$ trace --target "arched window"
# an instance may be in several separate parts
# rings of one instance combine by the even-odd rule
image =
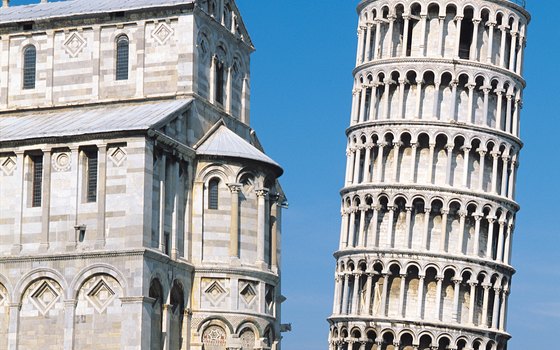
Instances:
[[[218,209],[219,199],[219,179],[215,178],[214,178],[209,181],[208,190],[208,209]]]
[[[29,45],[24,49],[23,54],[24,58],[23,67],[23,89],[35,89],[36,71],[36,49],[33,45]]]
[[[116,80],[128,80],[129,60],[129,40],[126,35],[122,35],[117,38],[116,66]]]
[[[222,105],[224,104],[224,97],[225,69],[224,64],[222,61],[218,60],[216,67],[215,91],[215,101]]]

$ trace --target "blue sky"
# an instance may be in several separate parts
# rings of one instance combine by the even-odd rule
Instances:
[[[327,349],[328,317],[332,309],[334,266],[333,252],[337,248],[340,224],[339,190],[342,186],[345,163],[345,130],[349,123],[353,69],[356,49],[357,0],[285,0],[281,1],[236,0],[257,49],[252,58],[252,124],[269,154],[285,168],[282,183],[290,202],[290,209],[285,212],[283,227],[283,293],[288,298],[283,307],[283,322],[293,324],[293,332],[284,334],[283,347],[289,350],[322,350]],[[560,130],[560,89],[557,79],[560,74],[560,30],[557,24],[557,13],[552,0],[528,0],[528,9],[532,14],[525,65],[525,74],[528,84],[524,97],[521,132],[525,146],[522,152],[517,189],[517,199],[523,208],[518,216],[514,241],[513,264],[516,269],[510,300],[508,330],[513,336],[508,349],[558,349],[556,333],[560,325],[560,241],[559,206],[557,200],[560,196],[560,143],[556,137]],[[25,0],[13,0],[13,5]]]
[[[343,184],[346,142],[344,132],[349,122],[352,82],[351,72],[355,63],[357,18],[355,10],[358,1],[344,0],[303,1],[299,0],[270,1],[236,0],[257,50],[252,57],[252,123],[268,153],[285,167],[282,183],[290,202],[290,209],[285,212],[283,227],[283,293],[288,299],[283,307],[283,322],[292,322],[293,332],[284,334],[283,347],[292,350],[322,350],[327,348],[328,317],[332,308],[334,265],[333,253],[337,247],[340,227],[339,191]],[[532,13],[525,64],[525,77],[529,84],[525,91],[521,131],[525,146],[522,152],[517,187],[517,201],[523,206],[517,220],[514,239],[513,264],[516,269],[510,298],[508,330],[513,336],[508,349],[558,349],[556,337],[560,322],[560,228],[557,199],[560,195],[560,156],[557,150],[560,144],[556,137],[560,130],[560,89],[557,81],[560,71],[560,33],[552,0],[528,0],[528,10]]]

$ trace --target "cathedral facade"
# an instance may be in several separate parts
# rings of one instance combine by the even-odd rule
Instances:
[[[331,350],[506,350],[510,335],[507,331],[507,306],[514,269],[511,265],[512,243],[518,205],[515,201],[515,182],[522,143],[519,137],[520,113],[525,82],[522,76],[527,27],[530,17],[521,0],[426,1],[422,0],[361,0],[359,6],[358,46],[350,125],[346,132],[348,140],[346,177],[342,195],[342,220],[339,250],[335,253],[336,263],[334,301],[330,324],[329,344]]]
[[[254,49],[234,0],[146,0],[102,1],[72,0],[12,7],[5,0],[0,15],[0,349],[20,350],[101,349],[174,349],[211,350],[280,349],[281,315],[280,264],[281,212],[287,201],[277,180],[284,170],[265,154],[250,123],[250,56]]]

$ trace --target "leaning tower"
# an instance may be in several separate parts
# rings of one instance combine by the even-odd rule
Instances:
[[[506,350],[509,337],[506,326],[508,299],[514,269],[511,265],[512,242],[516,213],[520,208],[515,201],[515,183],[520,149],[519,126],[524,81],[522,75],[527,26],[530,17],[521,0],[480,0],[462,1],[440,0],[362,0],[359,4],[358,46],[350,126],[346,132],[348,140],[346,178],[342,194],[342,220],[339,250],[335,253],[336,267],[333,312],[330,318],[330,350]]]

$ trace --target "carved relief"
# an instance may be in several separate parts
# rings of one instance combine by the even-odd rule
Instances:
[[[52,162],[53,168],[53,169],[58,172],[62,172],[69,171],[71,168],[71,160],[70,153],[66,152],[62,152],[54,155]]]

